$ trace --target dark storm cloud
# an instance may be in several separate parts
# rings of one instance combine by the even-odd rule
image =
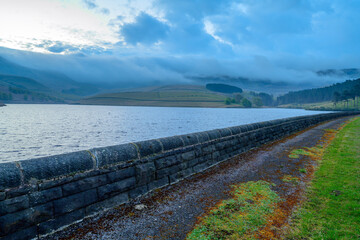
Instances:
[[[120,29],[120,33],[124,38],[126,42],[130,44],[135,45],[139,43],[144,44],[152,44],[158,41],[163,39],[166,35],[169,28],[166,24],[151,16],[146,13],[142,12],[136,17],[135,22],[131,23],[124,24]]]

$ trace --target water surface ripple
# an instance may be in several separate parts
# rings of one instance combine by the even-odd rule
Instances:
[[[315,111],[308,111],[296,109],[232,109],[210,108],[182,108],[160,107],[136,107],[114,106],[57,105],[15,104],[11,104],[0,108],[0,162],[22,160],[105,146],[115,145],[125,143],[190,133],[234,126],[251,123],[282,118],[323,113]]]

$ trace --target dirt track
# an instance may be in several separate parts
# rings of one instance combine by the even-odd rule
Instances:
[[[325,129],[337,129],[350,117],[346,117],[325,123],[298,133],[287,138],[237,156],[208,170],[203,173],[195,175],[188,179],[144,197],[137,201],[86,220],[45,239],[184,239],[187,233],[191,231],[198,218],[222,199],[227,199],[230,195],[231,185],[241,182],[263,180],[270,181],[276,184],[274,190],[289,204],[282,206],[284,211],[291,212],[292,208],[298,203],[304,184],[293,184],[282,181],[284,174],[298,177],[303,181],[308,181],[309,174],[300,173],[299,169],[308,167],[316,163],[306,156],[295,159],[287,157],[292,150],[307,147],[312,147],[323,142],[326,135]],[[135,210],[134,205],[143,204],[147,207],[142,210]],[[276,225],[273,231],[276,235],[278,230]]]

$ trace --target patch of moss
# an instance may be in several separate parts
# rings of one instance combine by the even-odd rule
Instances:
[[[288,156],[290,156],[288,157],[295,159],[293,158],[298,158],[301,156],[299,155],[304,155],[308,156],[312,155],[312,152],[310,151],[308,151],[304,149],[296,149],[292,151],[291,152]]]
[[[233,186],[233,198],[223,201],[216,207],[209,212],[187,237],[188,240],[227,239],[254,239],[253,234],[260,228],[264,226],[276,207],[276,203],[280,201],[280,197],[270,188],[272,184],[264,181],[251,182],[253,181]]]
[[[282,179],[283,182],[294,183],[295,183],[299,182],[299,178],[297,177],[296,177],[289,175],[285,175]]]

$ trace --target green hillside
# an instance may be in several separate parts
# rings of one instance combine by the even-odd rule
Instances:
[[[74,97],[70,95],[87,96],[100,92],[96,86],[86,83],[82,83],[75,81],[64,74],[58,72],[52,71],[44,71],[30,68],[19,65],[8,60],[0,56],[0,74],[8,76],[16,76],[24,78],[36,80],[36,82],[49,89],[60,94],[64,94],[64,97],[69,96],[72,100]],[[41,89],[36,90],[41,92]]]
[[[41,84],[36,81],[29,78],[23,77],[14,76],[8,75],[4,75],[0,74],[0,85],[5,86],[17,88],[26,89],[30,91],[45,92],[50,92],[51,90],[45,86]]]
[[[161,92],[129,92],[106,94],[96,95],[96,96],[83,99],[79,102],[82,104],[107,105],[137,106],[154,106],[189,107],[225,107],[225,96],[209,92],[185,91],[165,91]]]
[[[6,75],[0,75],[0,100],[9,103],[63,103],[64,101],[60,95],[55,93],[50,89],[45,86],[34,80],[29,78],[16,76]]]

